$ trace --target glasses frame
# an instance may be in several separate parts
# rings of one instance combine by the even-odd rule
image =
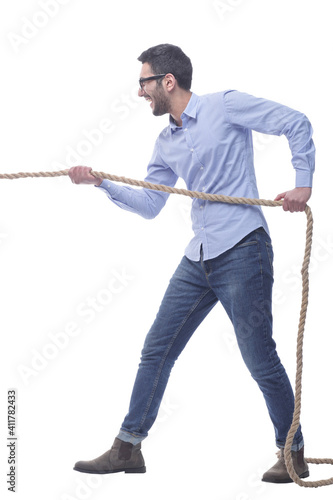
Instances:
[[[141,78],[139,80],[139,85],[142,91],[143,89],[144,91],[144,84],[149,81],[157,80],[166,76],[167,74],[167,73],[165,74],[161,74],[150,76],[151,77]]]

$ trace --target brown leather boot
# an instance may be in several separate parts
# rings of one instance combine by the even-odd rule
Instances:
[[[141,451],[141,443],[134,445],[116,438],[113,444],[112,448],[96,459],[89,461],[80,461],[75,464],[74,470],[81,472],[95,474],[104,474],[120,472],[131,473],[145,473],[146,471],[145,463]]]
[[[284,455],[284,450],[281,448],[277,454],[279,458],[277,463],[263,475],[262,481],[266,482],[275,483],[289,483],[294,482],[289,475],[286,467]],[[297,452],[291,452],[292,456],[293,464],[296,472],[300,478],[307,478],[309,475],[309,471],[308,466],[304,458],[304,446]]]

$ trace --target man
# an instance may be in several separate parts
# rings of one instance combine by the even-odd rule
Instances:
[[[278,463],[263,475],[263,481],[280,483],[292,481],[286,470],[283,450],[294,411],[294,396],[288,377],[276,351],[276,344],[272,337],[272,313],[273,255],[267,224],[260,207],[219,203],[193,199],[192,216],[194,236],[170,282],[155,320],[146,338],[128,412],[111,449],[95,460],[76,462],[74,469],[83,472],[95,473],[128,472],[146,472],[141,450],[141,442],[147,435],[156,418],[172,367],[193,333],[217,302],[221,302],[233,324],[241,354],[252,376],[263,393],[275,432],[276,444],[280,450]],[[145,179],[149,182],[174,186],[179,176],[186,181],[187,189],[243,197],[258,197],[253,161],[252,130],[268,134],[285,135],[288,140],[296,173],[296,187],[277,196],[276,200],[283,199],[283,209],[292,212],[303,211],[311,194],[315,150],[312,139],[312,129],[308,120],[303,114],[276,103],[235,91],[226,91],[199,97],[191,92],[192,68],[191,61],[180,48],[169,44],[162,44],[144,51],[138,59],[142,64],[139,95],[148,101],[154,115],[169,114],[169,124],[158,137]],[[69,175],[73,183],[90,183],[99,187],[116,205],[149,219],[155,217],[167,202],[168,194],[157,191],[120,186],[93,176],[89,167],[70,168]],[[293,440],[292,454],[295,467],[300,478],[309,477],[308,467],[304,459],[304,442],[300,426]]]

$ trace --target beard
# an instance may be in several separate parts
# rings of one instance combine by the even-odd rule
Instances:
[[[161,116],[169,112],[170,107],[169,102],[168,95],[165,94],[162,87],[159,88],[159,89],[153,97],[154,104],[153,111],[152,111],[154,116]]]

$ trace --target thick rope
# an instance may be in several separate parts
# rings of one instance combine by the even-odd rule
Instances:
[[[312,213],[310,207],[306,205],[305,212],[307,219],[306,238],[304,258],[301,272],[302,276],[302,298],[298,329],[297,344],[296,367],[295,398],[295,405],[292,423],[287,437],[284,452],[285,459],[287,470],[292,480],[300,486],[311,488],[315,488],[333,484],[333,477],[327,480],[309,481],[305,481],[299,478],[294,468],[292,457],[291,449],[294,437],[300,424],[302,385],[303,361],[303,343],[306,317],[308,305],[309,289],[309,268],[313,230],[313,222]],[[194,198],[198,198],[210,201],[237,204],[257,205],[274,207],[283,205],[283,201],[276,201],[260,199],[232,197],[229,196],[212,194],[175,188],[117,176],[100,172],[91,171],[91,174],[98,178],[106,179],[131,185],[164,192],[172,194],[180,194]],[[68,170],[62,170],[50,172],[25,172],[10,174],[0,174],[0,179],[14,179],[32,177],[55,177],[68,175]],[[307,462],[313,464],[328,464],[333,465],[333,459],[325,459],[305,458]]]

